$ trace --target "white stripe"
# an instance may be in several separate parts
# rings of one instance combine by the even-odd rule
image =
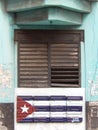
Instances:
[[[66,106],[66,101],[60,101],[54,100],[56,101],[50,101],[50,105],[52,106],[57,105],[62,106]]]
[[[67,117],[74,118],[82,118],[82,116],[80,115],[67,115]]]
[[[50,113],[48,112],[34,112],[32,116],[35,117],[50,117]]]
[[[50,115],[50,117],[66,117],[66,112],[51,112]]]
[[[49,101],[34,101],[34,105],[37,106],[49,106],[50,102],[49,104]]]
[[[82,106],[83,105],[83,101],[67,101],[67,106]]]
[[[73,115],[77,115],[75,116],[79,115],[82,115],[84,113],[80,112],[67,112],[67,115],[70,115],[68,116]]]

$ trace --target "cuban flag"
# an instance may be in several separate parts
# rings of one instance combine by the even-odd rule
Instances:
[[[74,123],[78,123],[82,122],[83,118],[82,119],[83,110],[83,106],[82,108],[83,104],[83,97],[81,96],[67,96],[67,122]]]
[[[83,98],[80,96],[73,96],[57,95],[53,95],[51,96],[17,96],[17,122],[20,123],[26,122],[26,123],[30,122],[34,123],[39,122],[50,123],[55,122],[70,122],[74,123],[75,122],[77,123],[82,122],[82,102]]]
[[[33,106],[33,100],[32,96],[18,96],[17,99],[17,122],[33,122],[32,118],[32,114],[35,110],[35,108]]]

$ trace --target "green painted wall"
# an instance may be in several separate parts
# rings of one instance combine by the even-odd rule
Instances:
[[[83,85],[84,87],[86,83],[86,94],[87,100],[91,101],[92,100],[98,100],[98,2],[93,2],[92,5],[92,9],[90,14],[88,15],[84,15],[83,19],[83,23],[81,27],[78,28],[80,29],[84,29],[85,31],[85,40],[84,49],[84,53],[82,53],[83,57],[86,57],[84,58],[85,64],[86,78],[86,82],[85,84],[83,80]],[[82,63],[83,65],[83,60]]]
[[[6,13],[4,8],[4,2],[1,2],[0,0],[0,33],[1,31],[0,38],[0,102],[13,102],[14,100],[14,88],[17,87],[17,63],[17,44],[14,43],[14,29],[21,29],[25,28],[32,29],[66,29],[80,29],[85,30],[85,41],[83,44],[81,41],[81,65],[82,71],[81,69],[82,78],[81,76],[82,81],[81,84],[83,85],[81,86],[86,88],[86,100],[90,101],[92,100],[93,101],[98,100],[98,35],[98,2],[93,2],[92,5],[92,10],[90,14],[85,14],[83,17],[83,21],[82,26],[39,26],[18,26],[14,25],[12,18],[12,16]]]
[[[1,4],[1,0],[0,3],[0,102],[12,102],[13,100],[14,88],[13,90],[14,86],[14,69],[15,71],[14,64],[14,52],[13,35],[12,22],[11,16],[10,16],[7,14],[6,14],[4,6],[4,0]]]

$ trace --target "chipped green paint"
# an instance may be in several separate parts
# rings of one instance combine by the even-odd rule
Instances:
[[[15,24],[20,25],[32,25],[36,26],[37,25],[50,25],[52,23],[54,25],[81,25],[82,21],[82,13],[89,13],[90,11],[90,3],[85,0],[59,0],[61,1],[53,0],[36,0],[38,1],[30,0],[14,0],[16,1],[11,0],[7,0],[6,5],[8,13],[9,12],[15,13]]]
[[[49,7],[53,6],[51,7],[59,7],[67,9],[72,10],[79,12],[90,12],[90,3],[85,0],[58,0],[60,1],[56,0],[20,0],[22,1],[18,0],[13,0],[15,1],[11,0],[7,0],[7,11],[12,12],[16,12],[28,10],[38,8]]]
[[[83,83],[86,89],[86,99],[89,101],[93,101],[98,100],[98,2],[93,2],[92,5],[92,12],[88,15],[84,15],[83,22],[82,26],[78,29],[84,29],[85,31],[85,51],[83,55],[84,55],[85,59],[85,65],[86,78],[85,84],[83,80]],[[82,66],[84,64],[83,60],[82,62]],[[82,72],[83,74],[83,69]]]
[[[93,101],[98,100],[98,56],[98,2],[93,2],[92,5],[92,10],[90,14],[87,14],[83,15],[83,19],[82,24],[81,26],[75,26],[55,25],[40,25],[42,24],[37,25],[33,25],[29,26],[25,25],[19,26],[15,25],[12,21],[12,15],[5,12],[4,5],[4,1],[0,1],[0,31],[2,32],[0,35],[0,64],[6,66],[6,67],[11,74],[12,75],[10,80],[12,83],[10,84],[12,84],[10,88],[6,87],[7,88],[0,88],[0,93],[1,97],[0,98],[0,102],[13,102],[14,100],[14,88],[17,87],[17,46],[18,45],[14,44],[14,29],[52,29],[67,30],[71,29],[72,30],[79,29],[84,30],[85,34],[84,32],[85,42],[83,43],[81,43],[81,74],[82,74],[81,78],[82,82],[81,83],[82,87],[86,88],[86,100],[89,101]],[[78,13],[80,8],[82,11],[86,7],[82,7],[84,1],[80,2],[80,0],[70,0],[72,2],[69,2],[69,0],[66,0],[67,1],[66,5],[68,4],[70,7],[71,11],[73,10],[77,12],[78,10]],[[14,7],[13,4],[13,0],[12,0],[12,5],[11,4],[9,8]],[[74,1],[78,1],[77,6],[79,7],[76,7],[76,3],[74,3]],[[51,20],[53,17],[51,13],[51,15]],[[24,3],[25,5],[25,2],[28,0],[25,0]],[[51,1],[49,0],[48,4]],[[50,4],[53,2],[52,0]],[[62,2],[64,1],[62,0],[61,0]],[[64,4],[63,2],[62,6]],[[72,6],[73,8],[73,9],[71,8]],[[68,14],[70,15],[69,17],[72,15]],[[10,67],[7,66],[10,65]]]
[[[0,88],[12,88],[12,74],[10,70],[12,68],[9,68],[9,65],[0,65]],[[5,68],[6,66],[7,68],[8,69]]]
[[[13,98],[14,94],[13,90],[14,86],[14,79],[15,81],[14,76],[14,54],[13,33],[12,23],[12,19],[11,15],[10,15],[5,12],[4,3],[5,5],[4,1],[0,2],[0,33],[1,31],[0,36],[0,102],[11,102],[15,99]]]
[[[80,13],[78,13],[66,10],[61,8],[55,7],[56,8],[51,7],[49,8],[45,8],[34,10],[27,11],[23,12],[16,13],[15,23],[18,25],[52,25],[50,24],[55,25],[81,25],[82,23],[82,17]]]

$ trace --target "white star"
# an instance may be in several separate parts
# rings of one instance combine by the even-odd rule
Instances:
[[[28,106],[27,108],[25,104],[22,108],[21,106],[22,112],[23,113],[28,113],[28,108],[29,110]]]

